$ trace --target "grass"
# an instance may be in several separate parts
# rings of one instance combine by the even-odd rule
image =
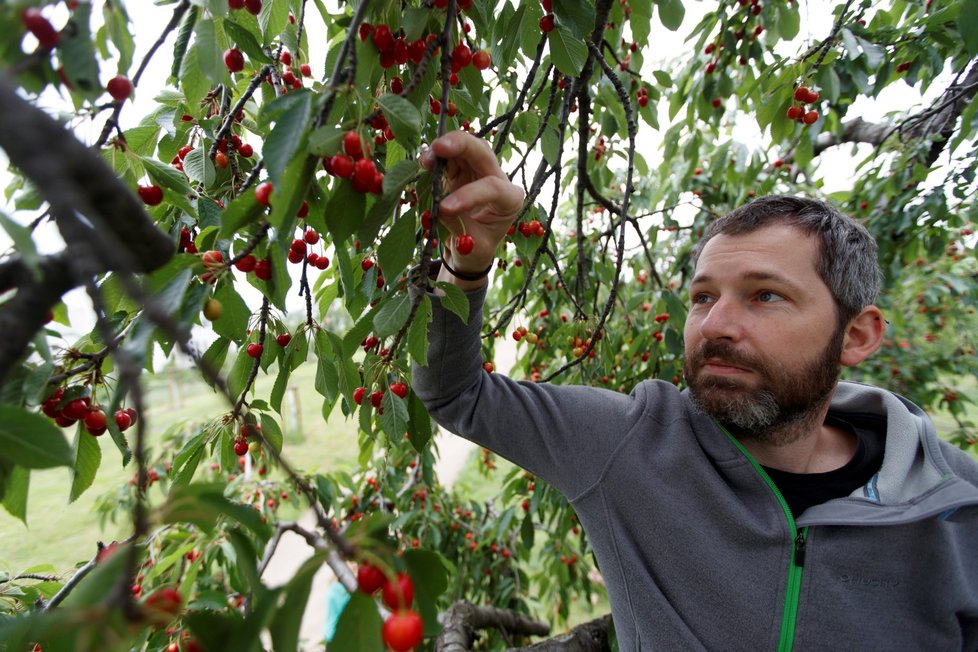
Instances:
[[[115,491],[132,477],[135,467],[122,468],[120,452],[108,436],[99,437],[102,453],[101,465],[92,486],[73,503],[67,503],[71,481],[68,469],[61,468],[35,471],[31,474],[26,525],[0,509],[0,569],[18,573],[36,566],[49,567],[63,573],[93,557],[98,540],[109,541],[127,536],[130,529],[127,519],[101,530],[94,509],[97,498]],[[338,406],[327,420],[322,417],[322,398],[314,389],[316,365],[306,363],[293,373],[283,406],[284,418],[280,421],[285,435],[284,458],[302,471],[328,471],[355,468],[358,450],[356,422],[344,418]],[[200,426],[202,418],[211,418],[229,409],[226,403],[191,370],[171,369],[145,378],[146,404],[150,406],[145,416],[151,460],[163,433],[172,428]],[[274,366],[269,374],[259,374],[256,396],[268,396],[274,381]],[[74,436],[74,431],[67,431],[69,439]],[[151,499],[160,497],[151,490]]]

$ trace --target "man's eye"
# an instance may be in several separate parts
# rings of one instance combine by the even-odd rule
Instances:
[[[693,296],[692,298],[692,302],[694,305],[699,304],[705,304],[711,301],[711,297],[706,294],[701,293]]]
[[[774,292],[768,291],[761,291],[758,296],[759,301],[768,303],[773,302],[783,301],[786,299],[784,297]]]

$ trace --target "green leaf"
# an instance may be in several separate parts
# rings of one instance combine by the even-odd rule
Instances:
[[[2,503],[7,512],[12,516],[20,520],[26,525],[27,504],[30,476],[30,470],[20,466],[12,466],[5,476],[1,465],[0,465],[0,493],[2,493]]]
[[[14,221],[0,210],[0,224],[9,237],[13,245],[13,251],[16,251],[19,258],[35,276],[39,278],[40,272],[38,265],[39,257],[32,236],[32,230]]]
[[[424,451],[433,434],[431,423],[431,418],[426,408],[420,399],[412,392],[408,398],[409,420],[409,426],[408,430],[410,442],[416,451],[420,453]]]
[[[327,125],[318,128],[309,134],[308,143],[308,150],[311,154],[322,157],[327,156],[332,156],[340,151],[342,141],[345,131],[332,126]]]
[[[195,195],[183,174],[171,166],[163,164],[150,157],[140,157],[144,165],[147,174],[153,182],[163,188],[172,190],[183,195]]]
[[[264,161],[271,180],[276,187],[280,187],[283,173],[296,153],[304,148],[303,140],[311,114],[312,104],[312,95],[307,91],[299,91],[282,96],[290,99],[290,104],[287,109],[275,118],[276,123],[263,146]]]
[[[238,352],[231,370],[228,374],[227,380],[228,390],[232,396],[237,397],[243,392],[255,361],[247,353],[246,346],[241,346]]]
[[[339,180],[338,184],[327,204],[325,215],[326,222],[334,241],[339,242],[354,234],[364,218],[366,207],[366,198],[364,194],[354,191],[348,181]]]
[[[586,60],[588,51],[583,39],[575,36],[570,30],[562,25],[559,25],[548,34],[549,43],[552,60],[559,71],[567,76],[576,77],[580,74]]]
[[[279,372],[276,376],[269,399],[270,404],[273,409],[280,414],[282,414],[282,401],[288,386],[290,376],[293,369],[291,364],[280,364]]]
[[[15,464],[30,469],[50,468],[60,466],[72,466],[74,459],[72,450],[61,431],[51,420],[39,414],[25,411],[19,408],[7,405],[0,405],[0,459],[9,460]]]
[[[184,160],[184,171],[191,181],[198,182],[207,187],[211,186],[214,182],[216,177],[216,171],[213,163],[207,155],[207,152],[204,147],[197,147],[187,154]]]
[[[652,9],[653,3],[648,1],[644,1],[630,4],[631,10],[629,21],[634,41],[643,49],[647,44],[651,29]]]
[[[377,250],[378,254],[378,262],[386,275],[393,277],[401,272],[413,258],[415,249],[416,225],[412,212],[397,219],[384,237]]]
[[[219,238],[230,238],[246,225],[257,220],[264,213],[264,208],[257,203],[254,192],[246,192],[237,196],[224,210],[221,217],[221,226],[219,234]]]
[[[299,650],[299,633],[306,607],[309,599],[314,577],[325,560],[325,555],[321,553],[306,560],[284,588],[285,596],[275,614],[269,629],[272,639],[274,650]]]
[[[427,366],[428,338],[428,326],[432,319],[432,309],[430,297],[426,294],[422,296],[407,336],[407,349],[413,360],[423,366]]]
[[[389,390],[385,390],[382,402],[383,411],[379,416],[381,427],[391,441],[401,441],[407,429],[409,417],[406,401],[395,395]]]
[[[214,294],[214,298],[222,304],[222,316],[212,323],[215,333],[239,344],[247,338],[246,333],[251,311],[245,302],[230,283],[220,283]]]
[[[417,161],[412,159],[399,161],[389,168],[385,174],[383,185],[383,191],[384,195],[395,194],[399,195],[402,190],[421,172],[421,168]]]
[[[235,45],[240,50],[247,55],[254,65],[256,65],[272,63],[272,59],[266,54],[261,45],[252,33],[242,26],[232,20],[225,20],[223,26],[229,38]]]
[[[595,28],[595,10],[592,3],[579,0],[566,0],[553,3],[553,9],[559,23],[567,27],[575,36],[586,39]]]
[[[958,14],[958,30],[961,35],[967,50],[971,56],[978,54],[978,20],[975,18],[978,13],[978,0],[962,0]]]
[[[411,309],[411,299],[405,292],[395,296],[383,304],[378,312],[373,317],[373,329],[378,338],[382,338],[394,335],[405,324]]]
[[[381,632],[383,624],[376,605],[372,598],[360,592],[354,592],[347,603],[339,619],[334,637],[329,647],[339,650],[345,650],[361,652],[385,652],[385,647],[381,638]]]
[[[682,0],[657,0],[657,5],[659,9],[659,14],[660,20],[665,27],[671,31],[676,31],[682,24],[685,14],[685,9]]]
[[[97,438],[91,435],[81,427],[77,427],[74,441],[74,454],[75,460],[71,470],[71,485],[69,497],[69,502],[74,502],[93,483],[102,459],[101,449]],[[112,419],[112,414],[107,416]]]
[[[103,93],[103,87],[99,80],[99,67],[94,45],[94,41],[90,28],[92,4],[87,2],[79,4],[71,13],[71,29],[62,30],[57,49],[58,55],[66,77],[70,81],[74,91],[90,99],[94,99]]]
[[[263,45],[268,46],[284,31],[288,23],[289,7],[289,3],[283,0],[264,0],[261,12],[258,17],[258,23],[261,29],[263,38]]]
[[[210,90],[212,86],[211,82],[203,75],[197,72],[199,65],[198,60],[200,56],[196,42],[187,49],[182,61],[179,79],[180,87],[186,99],[188,106],[198,106]]]
[[[450,574],[452,570],[448,561],[440,554],[434,551],[416,549],[404,551],[403,558],[415,588],[415,601],[425,626],[425,636],[436,636],[440,630],[438,619],[437,599],[448,587]]]
[[[420,134],[422,126],[422,116],[416,107],[406,99],[396,95],[388,93],[380,96],[377,101],[398,141],[407,149],[416,148],[420,142]]]
[[[212,531],[221,517],[225,517],[248,528],[262,540],[266,539],[271,535],[267,525],[262,523],[260,513],[251,507],[240,503],[232,503],[223,494],[224,485],[219,483],[198,483],[185,486],[173,486],[166,501],[159,509],[162,523],[191,523],[208,532]]]
[[[463,322],[467,323],[469,318],[469,302],[464,292],[454,284],[446,282],[439,282],[435,285],[445,293],[441,298],[442,306],[447,309],[459,317]]]
[[[283,434],[277,421],[270,415],[266,413],[261,413],[260,418],[262,429],[261,433],[270,446],[277,452],[281,453],[284,439]]]
[[[219,83],[225,80],[228,74],[227,69],[223,61],[223,52],[218,42],[213,18],[200,18],[195,28],[195,38],[194,47],[197,53],[197,69],[196,74],[202,74],[206,79],[215,84]]]

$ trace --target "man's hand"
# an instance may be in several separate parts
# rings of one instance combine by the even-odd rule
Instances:
[[[455,131],[436,139],[420,159],[421,165],[427,169],[433,168],[437,156],[444,160],[443,180],[447,194],[439,205],[439,220],[456,236],[466,233],[474,239],[472,252],[461,256],[455,249],[455,237],[445,248],[451,267],[459,272],[480,273],[492,264],[498,244],[506,237],[506,232],[523,205],[524,195],[522,188],[510,182],[501,169],[494,153],[487,142],[463,131]],[[452,276],[443,268],[438,280],[449,280],[463,289],[472,289],[483,285],[484,281],[465,281]]]

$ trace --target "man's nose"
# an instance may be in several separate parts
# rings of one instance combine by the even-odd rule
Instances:
[[[722,340],[739,341],[745,332],[746,324],[746,315],[743,307],[733,300],[721,297],[711,305],[708,313],[700,324],[700,333],[705,339],[713,341]]]

